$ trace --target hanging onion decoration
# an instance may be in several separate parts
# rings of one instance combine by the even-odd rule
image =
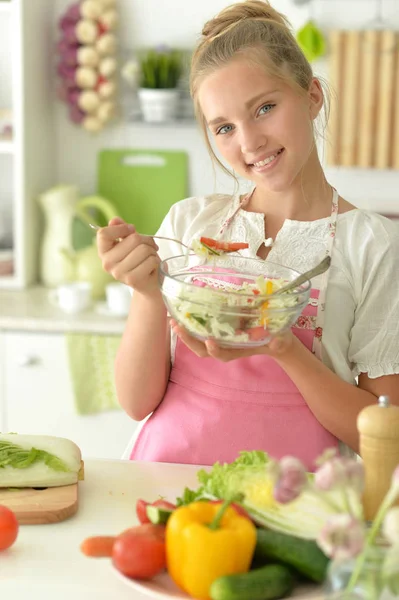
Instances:
[[[102,130],[104,126],[116,116],[117,72],[118,68],[117,57],[117,40],[115,32],[118,24],[118,14],[116,8],[116,0],[82,0],[71,5],[60,19],[59,26],[61,37],[57,45],[58,61],[57,70],[60,81],[58,92],[59,99],[67,104],[70,120],[90,132],[96,133]]]

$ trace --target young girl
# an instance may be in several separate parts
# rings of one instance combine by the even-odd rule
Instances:
[[[130,459],[200,464],[233,461],[241,450],[264,450],[276,458],[286,454],[299,456],[311,469],[318,454],[339,442],[358,452],[357,415],[362,408],[377,401],[378,395],[387,394],[393,403],[399,404],[399,235],[395,225],[384,217],[357,208],[339,196],[324,176],[315,145],[314,122],[323,108],[324,98],[321,86],[297,44],[284,17],[263,0],[250,0],[229,6],[204,26],[201,40],[192,59],[191,92],[199,121],[233,171],[253,183],[253,191],[245,196],[219,194],[189,198],[173,205],[157,233],[189,243],[202,235],[226,240],[245,241],[250,245],[241,255],[281,264],[302,272],[316,265],[327,253],[331,258],[331,268],[314,280],[310,303],[290,333],[262,347],[242,350],[221,348],[212,340],[202,344],[169,318],[160,293],[157,270],[161,259],[182,253],[180,245],[162,242],[159,248],[154,241],[135,232],[134,226],[116,218],[98,233],[98,248],[105,270],[134,289],[131,309],[116,362],[116,383],[120,404],[133,419],[140,421],[150,415],[137,436]]]

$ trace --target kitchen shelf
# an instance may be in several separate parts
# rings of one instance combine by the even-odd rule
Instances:
[[[197,126],[197,120],[193,117],[185,117],[177,118],[173,120],[160,122],[150,122],[144,121],[141,115],[130,115],[128,119],[128,124],[131,125],[143,127],[160,128],[165,129],[163,128],[187,127],[192,128]]]
[[[11,140],[1,140],[0,138],[0,154],[12,154],[14,151],[14,142]]]

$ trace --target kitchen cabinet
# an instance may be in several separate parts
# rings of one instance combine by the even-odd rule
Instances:
[[[65,336],[61,333],[52,333],[0,330],[0,431],[12,431],[20,433],[55,435],[72,439],[81,448],[83,457],[108,458],[120,458],[130,438],[138,423],[129,418],[123,410],[108,411],[93,415],[80,415],[75,411],[73,389],[68,367],[68,360]]]
[[[43,191],[54,185],[56,177],[55,160],[55,141],[53,115],[54,95],[52,72],[54,71],[53,23],[52,0],[13,0],[0,3],[0,110],[10,112],[12,116],[12,134],[0,139],[0,288],[22,289],[37,279],[37,259],[40,230],[40,212],[36,197]]]

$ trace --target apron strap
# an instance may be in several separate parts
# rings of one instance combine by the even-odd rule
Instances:
[[[319,297],[319,302],[316,320],[316,328],[313,343],[313,353],[322,361],[322,339],[324,323],[325,303],[326,294],[331,268],[331,266],[322,276]],[[332,257],[333,248],[335,239],[337,221],[339,196],[337,191],[334,187],[333,189],[332,210],[329,225],[329,232],[327,245],[326,256]]]
[[[223,222],[218,232],[218,237],[222,235],[231,224],[238,212],[244,207],[248,204],[256,188],[254,188],[251,192],[247,194],[240,200],[237,207],[232,210],[231,212]]]
[[[316,328],[313,343],[313,353],[322,361],[322,338],[324,322],[325,300],[331,267],[322,275],[319,298],[319,302],[316,320]],[[329,225],[329,233],[328,237],[326,255],[331,257],[332,255],[337,223],[339,195],[336,189],[333,188],[332,207]],[[228,216],[224,221],[217,235],[221,236],[231,224],[237,214],[250,200],[256,188],[249,193],[239,202],[238,206],[234,207]]]

